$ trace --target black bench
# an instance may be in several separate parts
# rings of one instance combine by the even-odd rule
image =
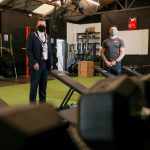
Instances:
[[[76,81],[71,77],[67,75],[67,72],[63,71],[53,70],[50,72],[52,76],[53,76],[60,81],[69,87],[69,89],[67,93],[59,107],[59,109],[62,109],[67,107],[67,103],[68,103],[74,91],[75,91],[80,94],[84,94],[84,93],[87,89],[85,86]]]
[[[142,75],[142,74],[134,70],[127,66],[122,66],[122,70],[123,69],[128,73],[133,76],[141,77]]]

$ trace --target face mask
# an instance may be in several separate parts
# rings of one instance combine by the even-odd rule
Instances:
[[[44,32],[46,28],[44,25],[40,25],[39,24],[38,29],[40,32]]]
[[[118,34],[118,30],[111,30],[110,33],[111,36],[116,36]]]

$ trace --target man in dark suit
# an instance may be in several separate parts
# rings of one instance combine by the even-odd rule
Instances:
[[[53,61],[51,44],[50,37],[46,34],[45,29],[46,31],[46,24],[45,20],[38,20],[37,23],[36,27],[37,29],[35,32],[31,33],[28,39],[26,47],[26,53],[29,59],[29,63],[30,79],[30,90],[29,99],[31,104],[36,104],[37,89],[39,88],[39,103],[45,103],[46,101],[46,91],[48,74],[48,70],[51,70],[53,65]]]

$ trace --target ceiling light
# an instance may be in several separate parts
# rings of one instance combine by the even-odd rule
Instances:
[[[5,0],[0,0],[0,4],[1,3]]]
[[[32,14],[30,13],[27,15],[30,17],[32,17]]]
[[[60,6],[62,3],[62,1],[56,1],[56,5],[57,4]]]
[[[33,13],[42,15],[46,15],[50,13],[54,8],[54,6],[46,4],[42,4],[41,6],[32,11]]]
[[[87,0],[87,1],[96,5],[100,5],[98,0]]]

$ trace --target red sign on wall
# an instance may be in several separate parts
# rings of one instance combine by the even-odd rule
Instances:
[[[136,30],[137,28],[137,18],[135,17],[131,18],[129,18],[128,27],[129,30]]]

